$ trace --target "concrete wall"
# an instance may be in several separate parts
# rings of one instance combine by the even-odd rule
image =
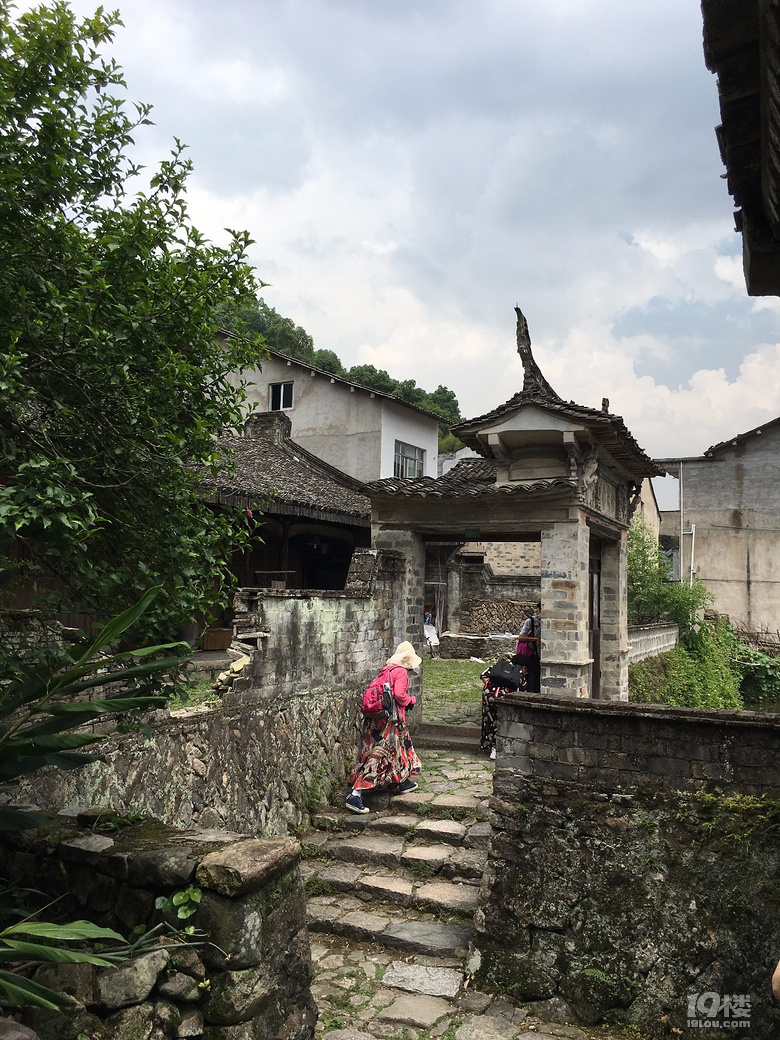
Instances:
[[[684,579],[690,574],[692,543],[695,571],[715,598],[715,609],[731,618],[733,623],[750,631],[777,633],[780,627],[780,429],[776,426],[738,441],[710,458],[686,460],[678,464],[682,471],[683,522],[682,571]],[[679,511],[663,514],[662,534],[679,535]],[[695,524],[695,539],[690,532]]]
[[[674,623],[657,624],[631,627],[628,631],[628,653],[627,664],[632,664],[650,657],[656,656],[674,648],[677,644],[679,636],[679,627]]]
[[[394,476],[395,446],[396,440],[424,449],[424,476],[436,477],[438,465],[438,423],[419,413],[404,407],[401,403],[384,399],[382,405],[381,478]]]
[[[263,363],[262,370],[240,373],[251,382],[246,388],[248,399],[264,411],[270,410],[269,384],[293,381],[293,407],[285,411],[292,423],[291,439],[328,463],[359,480],[370,481],[393,476],[395,437],[426,450],[426,475],[437,475],[438,424],[435,418],[426,416],[400,402],[383,397],[334,377],[313,370],[301,362],[273,356]]]
[[[688,997],[700,993],[748,994],[752,1002],[751,1036],[775,1036],[769,982],[780,947],[780,921],[776,912],[780,855],[775,833],[780,817],[780,779],[775,765],[780,751],[780,717],[741,712],[702,711],[517,695],[499,701],[498,749],[492,806],[493,839],[482,891],[471,963],[479,984],[530,1002],[554,999],[559,1010],[569,1008],[582,1023],[622,1020],[638,1026],[643,1036],[700,1035],[701,1028],[687,1028]]]

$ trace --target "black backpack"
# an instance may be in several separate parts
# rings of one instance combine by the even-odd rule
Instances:
[[[523,684],[523,677],[522,666],[513,664],[505,659],[499,659],[495,664],[488,668],[486,673],[489,679],[497,685],[509,689],[517,689]]]

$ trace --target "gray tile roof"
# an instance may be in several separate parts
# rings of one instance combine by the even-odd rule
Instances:
[[[589,428],[597,444],[603,448],[629,471],[638,476],[647,477],[661,475],[662,471],[639,445],[625,425],[622,417],[608,412],[564,401],[558,397],[536,390],[519,392],[503,404],[485,414],[463,422],[453,427],[452,432],[476,451],[485,450],[476,436],[482,427],[515,411],[526,404],[533,404],[579,423]]]
[[[491,495],[509,495],[550,490],[556,488],[577,488],[577,482],[568,478],[558,478],[523,482],[501,485],[496,485],[496,462],[488,459],[463,459],[442,477],[400,478],[389,478],[364,484],[367,492],[377,492],[393,495],[451,498],[476,497]]]
[[[219,444],[226,452],[235,468],[233,473],[225,471],[208,481],[207,499],[211,502],[252,507],[273,496],[272,501],[264,510],[269,513],[296,515],[366,527],[370,526],[370,504],[359,482],[329,465],[290,440],[291,421],[282,411],[256,414],[250,419],[244,436],[220,438]]]

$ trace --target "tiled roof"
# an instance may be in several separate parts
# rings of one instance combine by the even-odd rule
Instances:
[[[258,413],[249,420],[245,437],[222,437],[218,443],[229,455],[235,467],[235,473],[222,472],[215,481],[209,479],[208,501],[227,504],[254,505],[274,495],[266,512],[295,515],[362,526],[370,526],[370,502],[360,490],[362,485],[289,440],[291,426],[289,418],[282,412]]]
[[[402,478],[388,478],[365,484],[367,492],[381,492],[392,495],[437,497],[444,498],[480,497],[488,495],[509,495],[550,490],[556,488],[576,488],[577,482],[567,478],[560,478],[514,483],[503,485],[496,485],[496,463],[487,459],[464,459],[441,477]]]
[[[724,453],[748,440],[760,435],[764,431],[774,427],[780,423],[780,416],[751,430],[735,436],[708,448],[704,454],[706,456],[711,456]]]
[[[606,451],[631,474],[636,477],[660,476],[663,472],[641,448],[626,427],[621,417],[608,412],[608,399],[604,399],[601,410],[563,401],[544,377],[533,356],[527,322],[519,307],[515,307],[517,319],[517,347],[524,369],[523,389],[503,404],[483,415],[460,423],[452,427],[452,432],[471,448],[484,455],[489,451],[478,437],[483,428],[517,411],[524,405],[535,405],[587,427],[597,445]]]
[[[597,443],[628,470],[638,476],[659,476],[662,472],[653,460],[641,448],[625,425],[621,416],[569,402],[537,390],[519,392],[503,404],[483,415],[463,422],[453,427],[452,432],[476,451],[486,450],[475,436],[483,426],[507,415],[527,404],[533,404],[587,426]]]

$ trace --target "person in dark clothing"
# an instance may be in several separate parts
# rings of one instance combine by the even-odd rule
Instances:
[[[519,664],[527,669],[526,691],[532,693],[540,693],[540,661],[541,639],[541,625],[539,616],[533,610],[529,610],[525,621],[521,629],[515,654],[511,659],[514,664]]]

